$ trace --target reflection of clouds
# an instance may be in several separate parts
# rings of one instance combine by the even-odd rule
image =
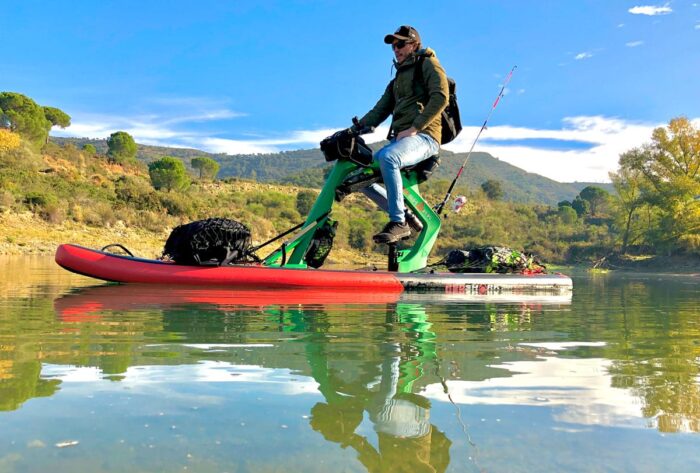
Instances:
[[[569,348],[582,347],[601,347],[606,346],[606,342],[541,342],[537,343],[521,343],[518,345],[540,348],[544,348],[548,350],[564,350]]]
[[[647,425],[643,417],[639,400],[632,395],[630,391],[611,387],[612,379],[608,372],[611,362],[603,358],[580,359],[564,359],[551,356],[538,357],[536,361],[523,361],[503,363],[492,367],[505,369],[514,374],[509,377],[492,378],[482,381],[449,381],[448,386],[453,402],[461,404],[504,405],[556,407],[552,417],[559,422],[584,425],[630,426],[643,427]],[[440,384],[434,384],[427,387],[424,396],[449,402]],[[546,344],[551,349],[556,344]]]
[[[257,384],[256,390],[271,390],[281,395],[294,395],[318,392],[318,384],[311,378],[296,374],[286,369],[271,369],[250,365],[235,365],[228,362],[204,360],[192,365],[149,365],[129,367],[125,372],[119,375],[121,379],[117,385],[137,392],[141,386],[151,392],[153,384],[166,383],[217,383],[228,382]],[[98,367],[78,367],[70,365],[61,365],[43,364],[41,374],[42,378],[58,379],[65,383],[94,383],[104,381],[105,376]]]
[[[218,349],[231,348],[251,348],[274,347],[273,344],[266,343],[250,344],[245,343],[235,344],[225,343],[207,344],[203,344],[187,343],[180,346],[191,348],[196,348],[204,350],[210,351]],[[147,347],[165,347],[170,346],[167,344],[148,344]]]
[[[41,378],[58,379],[65,383],[76,382],[90,382],[102,380],[102,373],[100,369],[95,367],[78,367],[70,365],[62,365],[42,364]]]

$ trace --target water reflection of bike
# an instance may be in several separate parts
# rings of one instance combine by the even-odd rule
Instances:
[[[211,307],[221,312],[243,307],[264,313],[270,320],[278,320],[278,329],[302,335],[294,343],[301,343],[310,374],[318,384],[325,401],[316,403],[311,409],[310,426],[327,440],[355,450],[361,463],[370,471],[444,471],[449,463],[450,440],[430,420],[431,401],[418,393],[417,382],[428,383],[426,373],[436,371],[436,340],[423,305],[410,302],[400,302],[397,295],[366,294],[320,291],[254,291],[206,290],[199,288],[183,288],[154,291],[154,287],[124,286],[102,286],[81,291],[56,300],[54,304],[58,316],[65,322],[93,321],[108,312],[141,309],[150,307],[164,309],[163,325],[185,333],[187,320],[169,309],[194,305]],[[369,307],[386,312],[379,329],[373,314],[374,327],[367,331],[373,342],[362,346],[360,354],[347,356],[348,341],[336,338],[337,327],[328,321],[338,315],[347,316],[347,308],[338,305]],[[375,443],[357,429],[366,414],[377,437]]]
[[[354,377],[343,368],[342,359],[334,359],[333,343],[321,333],[315,333],[307,340],[307,355],[314,377],[325,400],[316,404],[311,411],[311,426],[327,440],[355,450],[361,463],[370,471],[395,471],[432,472],[445,471],[449,463],[449,450],[451,442],[430,420],[430,400],[414,392],[414,383],[425,375],[428,368],[436,368],[435,334],[431,332],[425,309],[417,304],[398,303],[387,305],[386,330],[378,341],[379,352],[375,363],[365,363],[361,372]],[[366,411],[377,437],[377,446],[357,431]]]

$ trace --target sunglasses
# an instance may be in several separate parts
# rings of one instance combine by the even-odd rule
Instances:
[[[407,44],[410,44],[410,42],[404,40],[400,40],[392,44],[392,49],[394,49],[395,50],[404,48]]]

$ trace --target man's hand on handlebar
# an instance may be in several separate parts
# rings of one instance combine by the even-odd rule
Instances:
[[[358,136],[361,135],[373,132],[375,127],[366,126],[361,123],[357,117],[353,117],[352,121],[353,125],[349,128],[350,132]]]

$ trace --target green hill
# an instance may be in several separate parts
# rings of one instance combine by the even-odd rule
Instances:
[[[4,229],[0,242],[0,253],[28,252],[50,252],[58,242],[70,241],[95,248],[114,242],[125,244],[140,255],[152,255],[161,249],[169,231],[181,223],[215,216],[234,219],[249,226],[255,243],[261,243],[302,222],[317,191],[291,185],[231,177],[213,182],[192,175],[186,189],[155,189],[145,162],[167,154],[178,155],[186,162],[203,152],[149,147],[140,147],[141,160],[112,161],[98,151],[82,151],[78,140],[45,143],[39,151],[20,140],[0,149],[0,222]],[[610,252],[616,236],[609,205],[603,205],[596,214],[578,214],[570,206],[563,209],[544,205],[490,199],[482,190],[458,186],[454,195],[467,195],[467,202],[457,214],[448,209],[444,214],[440,236],[431,254],[436,259],[451,249],[490,244],[529,250],[549,262],[594,260]],[[333,208],[333,217],[338,223],[332,258],[339,263],[385,261],[385,248],[372,242],[371,236],[387,222],[386,214],[361,195],[351,195]],[[325,163],[316,149],[271,155],[247,156],[212,156],[229,166],[229,174],[264,176],[266,180],[288,180],[293,169],[305,183],[313,173],[321,176]],[[531,177],[541,183],[556,183],[521,171],[484,155],[477,155],[471,165],[486,178],[495,175],[513,179]],[[429,203],[438,203],[449,184],[448,180],[435,177],[421,186],[421,192]],[[459,165],[449,153],[445,155],[447,172]],[[104,143],[94,143],[104,152]]]
[[[194,149],[161,147],[144,145],[139,145],[138,158],[146,163],[159,159],[164,156],[175,156],[183,159],[188,166],[192,157],[207,156],[217,161],[221,165],[218,178],[236,177],[256,180],[260,182],[270,182],[300,185],[307,187],[321,187],[323,183],[323,172],[328,166],[319,148],[266,154],[244,154],[238,155],[214,154]],[[475,152],[471,156],[460,182],[461,188],[478,189],[483,182],[492,179],[501,181],[505,200],[516,202],[554,205],[563,200],[571,200],[585,187],[592,184],[583,182],[561,183],[537,174],[527,172],[517,167],[497,159],[487,153]],[[455,153],[445,150],[441,150],[441,164],[434,178],[452,180],[466,157],[466,153]],[[75,139],[71,138],[51,138],[59,144],[70,142],[81,148],[84,144],[91,143],[102,153],[107,152],[106,140]],[[613,192],[612,184],[594,183],[610,192]],[[375,143],[374,148],[382,145]]]

